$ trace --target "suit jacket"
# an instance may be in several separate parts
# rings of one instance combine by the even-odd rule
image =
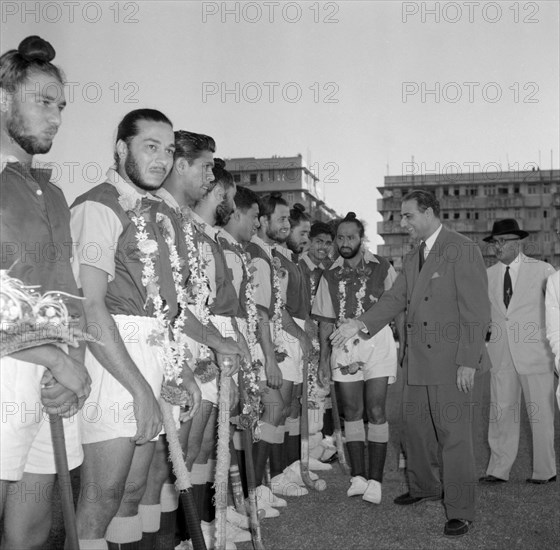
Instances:
[[[375,334],[400,312],[405,311],[406,338],[403,364],[408,367],[408,384],[413,385],[432,385],[455,384],[458,366],[468,366],[481,371],[489,366],[484,341],[490,319],[490,306],[487,291],[487,275],[481,253],[476,243],[443,226],[420,272],[418,246],[404,258],[402,271],[391,289],[383,294],[379,301],[360,317],[371,334]]]
[[[545,307],[544,303],[546,280],[555,270],[550,264],[520,254],[520,263],[518,275],[509,306],[507,311],[503,302],[503,275],[499,263],[488,268],[489,294],[491,303],[492,333],[488,346],[488,350],[493,370],[502,369],[502,359],[509,356],[508,347],[511,354],[516,371],[520,374],[544,373],[553,371],[553,355],[546,337]]]

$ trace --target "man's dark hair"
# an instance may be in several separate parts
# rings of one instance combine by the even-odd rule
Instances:
[[[205,152],[207,151],[215,153],[216,149],[216,144],[213,138],[209,136],[183,130],[179,130],[175,132],[175,147],[174,160],[181,158],[185,158],[190,166],[191,164]]]
[[[236,194],[234,199],[237,209],[243,212],[247,212],[254,204],[258,205],[260,211],[260,201],[258,196],[255,192],[248,188],[243,186],[237,186]]]
[[[312,239],[319,235],[324,234],[329,235],[333,239],[334,237],[332,229],[329,225],[320,221],[316,221],[318,222],[313,223],[310,230],[309,238]]]
[[[172,127],[172,123],[166,115],[155,109],[146,109],[148,108],[134,110],[126,114],[119,124],[118,126],[115,144],[120,140],[123,140],[128,146],[131,140],[137,135],[139,130],[138,125],[139,122],[144,120],[152,122],[161,122],[167,124]],[[117,166],[119,162],[119,157],[115,148],[114,156]]]
[[[17,50],[9,50],[0,56],[0,87],[10,93],[15,93],[33,72],[47,74],[55,78],[62,84],[64,84],[64,76],[61,70],[50,62],[55,58],[56,52],[50,43],[37,36],[29,36],[20,43]]]
[[[233,176],[230,172],[225,169],[226,163],[223,159],[219,158],[214,158],[214,165],[212,169],[214,177],[214,179],[211,183],[211,189],[213,189],[217,183],[222,185],[225,190],[232,188],[235,184],[234,181]]]
[[[425,212],[427,208],[432,208],[434,215],[439,219],[440,209],[440,205],[434,194],[429,191],[420,189],[411,191],[404,196],[402,202],[414,200],[417,202],[418,208],[421,212]]]
[[[275,212],[277,205],[288,206],[288,204],[280,192],[273,192],[261,198],[260,207],[260,216],[266,216],[269,221],[271,217],[274,212]]]
[[[356,216],[355,212],[348,212],[344,219],[340,220],[337,226],[337,230],[343,223],[353,223],[357,226],[359,230],[359,234],[360,238],[363,238],[365,234],[365,229],[363,224]]]
[[[311,218],[306,211],[305,206],[299,203],[295,203],[290,210],[289,219],[291,228],[297,227],[299,225],[303,222],[309,222]]]

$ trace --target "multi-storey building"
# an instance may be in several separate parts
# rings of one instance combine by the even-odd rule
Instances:
[[[268,158],[235,158],[227,159],[226,169],[232,174],[236,183],[248,187],[261,196],[274,191],[281,192],[291,207],[295,202],[304,205],[314,220],[327,222],[339,216],[334,209],[330,208],[325,201],[324,183],[307,167],[300,154],[294,157],[281,157],[275,156]]]
[[[389,176],[385,177],[384,186],[378,188],[383,198],[378,200],[378,210],[383,219],[378,225],[378,232],[386,243],[378,247],[378,253],[391,259],[397,268],[401,268],[403,255],[411,248],[409,237],[400,226],[401,198],[412,189],[424,189],[432,191],[440,202],[442,223],[467,236],[480,245],[487,266],[495,262],[492,249],[482,239],[490,234],[494,221],[504,218],[515,218],[521,227],[529,233],[524,250],[527,255],[546,261],[558,268],[560,264],[560,170],[532,170],[528,171],[487,172],[448,175],[440,174]]]

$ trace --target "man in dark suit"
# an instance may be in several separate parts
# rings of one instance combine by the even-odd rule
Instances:
[[[465,237],[442,226],[439,217],[439,202],[428,191],[416,190],[404,196],[401,208],[401,226],[420,242],[404,259],[403,270],[390,290],[375,304],[359,318],[346,321],[331,336],[333,346],[339,346],[361,330],[374,334],[404,310],[406,317],[406,338],[403,364],[405,380],[403,398],[403,416],[409,492],[396,498],[394,503],[404,505],[441,498],[442,489],[438,469],[438,444],[442,454],[444,503],[448,519],[443,534],[454,538],[468,533],[474,519],[475,489],[476,482],[472,432],[475,394],[475,374],[488,364],[484,340],[490,317],[487,276],[481,253],[477,245]]]

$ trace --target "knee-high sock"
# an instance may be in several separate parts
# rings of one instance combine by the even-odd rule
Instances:
[[[389,424],[386,422],[382,424],[368,424],[368,450],[369,478],[377,481],[381,483],[383,478],[383,472],[386,458],[387,446],[389,439]]]
[[[345,421],[344,424],[347,450],[349,455],[352,476],[361,476],[365,477],[365,461],[364,457],[365,445],[365,428],[362,420],[356,421]]]
[[[101,539],[79,539],[79,545],[81,550],[108,550],[108,544],[105,538]]]
[[[216,460],[209,459],[206,464],[206,475],[205,473],[206,482],[203,491],[203,506],[201,516],[201,520],[208,522],[212,522],[215,518],[215,511],[214,500],[215,492],[214,485],[216,464]]]
[[[193,463],[191,470],[191,477],[193,497],[196,504],[198,514],[200,519],[202,519],[203,499],[203,490],[206,483],[206,464],[201,464]]]
[[[284,440],[285,426],[281,425],[276,428],[275,433],[275,442],[271,445],[270,460],[271,477],[281,474],[287,465],[284,450]]]
[[[332,407],[331,396],[327,396],[325,403],[325,409],[323,417],[323,425],[322,432],[323,436],[332,436],[334,432],[334,423],[332,415]]]
[[[176,523],[179,494],[173,483],[165,483],[162,488],[160,497],[161,509],[161,516],[160,527],[156,537],[155,546],[155,550],[167,550],[174,547]]]
[[[113,517],[106,531],[105,538],[108,544],[109,550],[119,549],[134,550],[139,550],[139,543],[142,537],[142,524],[139,515],[128,517]]]
[[[290,465],[300,459],[301,455],[301,446],[300,423],[300,417],[296,418],[288,418],[286,422],[287,431],[285,436],[287,457],[287,465]]]
[[[140,550],[154,550],[155,547],[156,535],[160,528],[161,512],[161,504],[147,505],[140,504],[138,510],[142,526],[142,538],[139,545]]]
[[[269,457],[272,445],[274,444],[276,432],[276,427],[266,422],[261,425],[261,437],[259,441],[253,443],[253,457],[255,472],[255,479],[256,486],[262,485],[265,472],[266,464]]]

